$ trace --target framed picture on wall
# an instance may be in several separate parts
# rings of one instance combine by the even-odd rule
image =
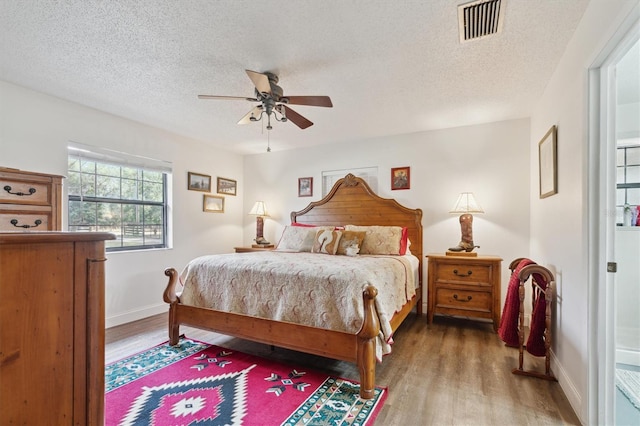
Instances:
[[[539,183],[540,199],[548,197],[558,192],[557,181],[557,130],[555,125],[553,125],[539,143]]]
[[[298,196],[301,197],[305,197],[312,196],[313,194],[313,178],[311,177],[304,177],[298,179]]]
[[[217,193],[222,194],[235,196],[237,192],[237,181],[230,179],[218,177],[217,180]]]
[[[405,167],[391,168],[391,189],[394,190],[410,189],[410,167]]]
[[[205,194],[203,197],[203,211],[208,212],[224,213],[224,197],[209,194]]]
[[[211,190],[211,176],[192,172],[188,172],[188,190],[193,190],[197,191],[210,192]]]

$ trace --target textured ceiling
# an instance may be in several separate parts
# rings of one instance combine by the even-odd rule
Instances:
[[[0,0],[0,79],[242,153],[265,152],[268,134],[261,123],[236,124],[255,104],[245,101],[198,100],[197,94],[253,96],[253,85],[243,70],[276,72],[285,95],[330,95],[334,108],[292,107],[316,124],[303,131],[291,123],[273,123],[270,140],[273,151],[526,117],[528,117],[564,51],[586,7],[588,0],[504,0],[504,24],[502,34],[471,42],[459,44],[457,6],[465,0],[381,1],[336,0],[192,1],[159,0],[93,1]]]

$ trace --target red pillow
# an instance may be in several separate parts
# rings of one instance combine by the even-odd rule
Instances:
[[[408,233],[408,229],[404,226],[402,229],[399,253],[401,255],[405,255],[407,250]]]

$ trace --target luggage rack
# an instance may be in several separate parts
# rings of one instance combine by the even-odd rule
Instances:
[[[555,279],[550,270],[540,265],[534,263],[526,266],[519,272],[519,314],[518,327],[519,349],[519,363],[518,367],[511,370],[513,374],[539,378],[552,381],[558,381],[551,372],[550,363],[550,350],[552,342],[552,333],[551,329],[553,292],[555,288]],[[524,313],[525,285],[530,277],[533,289],[532,308],[534,308],[539,297],[545,297],[545,325],[544,329],[545,369],[544,373],[524,369],[525,334],[524,325]],[[511,262],[509,268],[513,273],[520,262],[524,258],[518,258]]]

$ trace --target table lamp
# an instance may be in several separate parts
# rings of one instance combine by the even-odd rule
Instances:
[[[472,226],[473,218],[472,213],[484,213],[483,209],[479,206],[472,192],[464,192],[459,195],[454,207],[448,213],[461,213],[459,220],[461,227],[461,240],[457,246],[449,249],[449,251],[456,252],[465,252],[470,253],[477,247],[481,247],[474,244],[473,237]]]
[[[264,217],[268,216],[268,215],[265,203],[262,201],[257,201],[252,208],[249,213],[249,215],[256,215],[256,237],[255,239],[256,245],[252,245],[255,247],[264,247],[269,246],[272,244],[266,240],[263,235],[264,221]]]

